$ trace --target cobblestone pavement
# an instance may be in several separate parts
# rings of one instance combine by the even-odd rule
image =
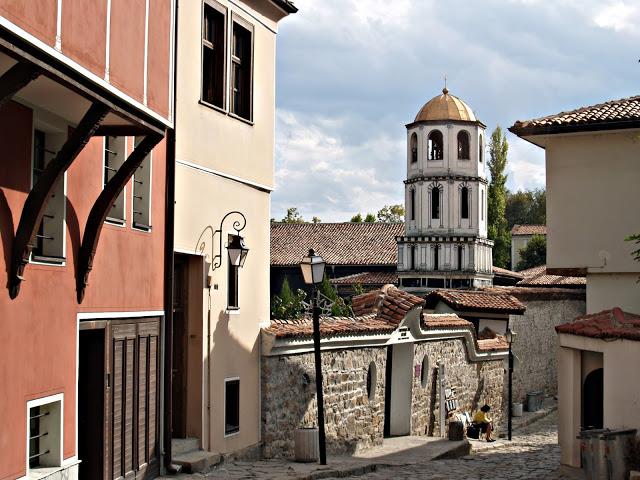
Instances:
[[[434,461],[410,465],[387,467],[366,475],[367,479],[411,479],[429,480],[452,479],[480,480],[533,479],[566,480],[581,479],[580,472],[559,467],[559,458],[560,452],[557,443],[556,412],[516,433],[512,442],[501,441],[491,444],[476,441],[472,443],[479,451],[458,459]],[[349,478],[363,478],[354,476]]]

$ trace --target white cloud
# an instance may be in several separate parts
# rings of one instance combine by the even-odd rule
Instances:
[[[601,28],[611,29],[617,32],[621,32],[633,34],[640,34],[640,7],[637,5],[631,5],[621,1],[607,5],[600,9],[594,17],[594,23]]]
[[[508,139],[509,143],[508,161],[506,169],[508,177],[507,182],[507,187],[513,191],[540,188],[545,188],[546,179],[544,157],[544,150],[532,144],[518,138],[510,134]]]

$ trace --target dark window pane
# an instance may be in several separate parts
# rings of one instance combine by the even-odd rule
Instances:
[[[232,89],[232,113],[251,121],[251,95],[252,55],[251,51],[252,45],[252,32],[238,24],[234,22],[233,26]]]
[[[224,40],[225,24],[225,15],[210,6],[205,4],[204,9],[204,19],[202,49],[203,47],[203,61],[202,96],[203,100],[220,108],[224,108],[224,66],[225,44]]]
[[[469,195],[468,188],[464,186],[461,190],[461,218],[466,219],[470,218],[469,217]]]
[[[239,267],[229,264],[228,273],[229,273],[228,284],[228,308],[239,308],[238,293],[238,281]]]
[[[432,197],[431,202],[432,210],[431,215],[432,219],[440,219],[440,188],[434,188],[431,192]]]
[[[225,383],[225,434],[231,434],[239,431],[239,385],[239,380],[231,380],[226,382]]]

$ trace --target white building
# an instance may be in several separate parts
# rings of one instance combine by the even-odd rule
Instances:
[[[424,105],[413,122],[407,125],[407,178],[405,182],[405,235],[398,238],[398,273],[400,285],[403,289],[414,292],[422,292],[435,288],[472,288],[492,285],[492,241],[487,238],[487,177],[485,171],[484,145],[485,125],[476,118],[471,108],[444,88],[442,94],[435,97]]]

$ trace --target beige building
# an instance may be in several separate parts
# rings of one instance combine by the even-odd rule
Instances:
[[[516,272],[517,266],[521,259],[520,251],[526,247],[534,235],[542,235],[546,236],[546,225],[521,225],[515,224],[511,231],[511,267]]]
[[[638,343],[624,336],[610,334],[620,328],[638,335],[638,322],[627,320],[640,312],[640,263],[634,261],[631,254],[635,244],[624,240],[628,235],[640,232],[640,217],[636,208],[640,203],[640,191],[637,187],[640,181],[640,97],[632,97],[516,124],[509,130],[546,150],[547,202],[547,273],[553,275],[586,276],[587,298],[587,314],[601,314],[579,319],[587,324],[582,329],[574,326],[565,331],[559,326],[560,340],[558,381],[559,385],[559,437],[562,463],[580,466],[579,445],[576,437],[581,429],[599,425],[588,412],[601,411],[600,424],[607,428],[640,427],[640,419],[637,415],[640,393],[638,382],[629,382],[628,365],[638,364]],[[587,384],[587,377],[598,368],[600,373],[590,379],[596,384]]]
[[[250,455],[260,451],[260,413],[259,334],[261,326],[269,326],[269,241],[270,197],[274,182],[275,61],[278,21],[297,10],[289,0],[252,1],[192,0],[181,2],[178,23],[178,47],[176,119],[179,124],[176,141],[173,379],[173,459],[179,462],[184,451],[201,449],[216,454]],[[232,235],[240,235],[250,250],[242,269],[231,264],[228,247]]]

